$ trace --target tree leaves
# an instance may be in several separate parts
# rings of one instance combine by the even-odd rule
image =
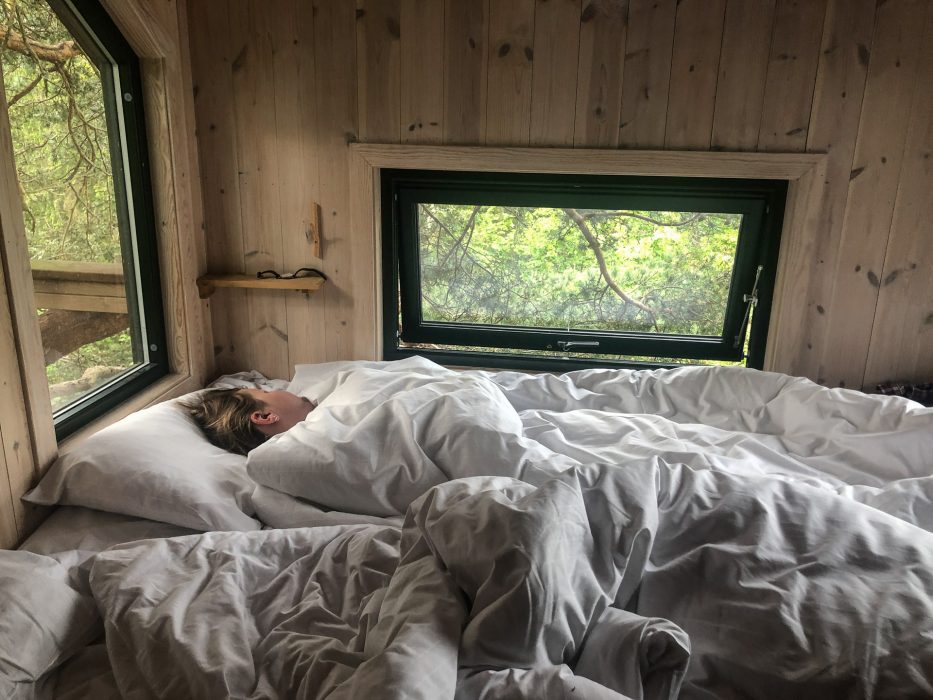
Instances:
[[[425,320],[535,327],[634,331],[697,335],[721,334],[741,217],[734,214],[596,210],[435,204],[420,204],[419,213],[422,284]]]

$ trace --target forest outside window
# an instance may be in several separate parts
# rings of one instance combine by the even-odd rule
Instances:
[[[686,363],[762,366],[787,184],[779,180],[482,173],[383,169],[382,173],[384,357],[392,359],[419,354],[447,364],[564,370],[590,366],[658,367]]]
[[[167,373],[167,359],[138,59],[105,11],[94,0],[4,0],[0,3],[4,86],[8,108],[48,382],[57,437],[63,437]]]

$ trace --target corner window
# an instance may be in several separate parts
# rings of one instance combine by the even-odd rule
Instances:
[[[57,437],[61,438],[165,374],[168,369],[138,58],[105,12],[94,0],[9,0],[0,5],[4,83],[24,215],[38,316]]]
[[[386,359],[419,354],[450,364],[563,370],[591,366],[657,367],[681,363],[715,363],[762,367],[787,182],[759,180],[387,170],[382,171],[384,342]]]

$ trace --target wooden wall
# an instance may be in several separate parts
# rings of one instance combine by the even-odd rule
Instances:
[[[371,244],[351,228],[347,142],[827,153],[822,200],[801,213],[812,235],[786,280],[779,336],[770,338],[772,367],[832,385],[858,387],[886,379],[933,380],[933,1],[924,0],[317,0],[216,0],[189,3],[190,46],[201,162],[208,268],[233,273],[318,265],[332,278],[320,293],[221,290],[210,300],[217,371],[253,367],[273,376],[289,376],[295,363],[371,356],[375,289],[371,273],[354,251]],[[323,205],[324,259],[311,257],[309,239],[312,201]]]

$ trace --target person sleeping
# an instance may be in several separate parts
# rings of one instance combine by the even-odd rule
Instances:
[[[316,401],[284,390],[270,391],[259,389],[211,389],[190,402],[183,404],[183,408],[194,421],[211,443],[221,448],[244,456],[271,437],[285,432],[304,420],[318,406]]]

